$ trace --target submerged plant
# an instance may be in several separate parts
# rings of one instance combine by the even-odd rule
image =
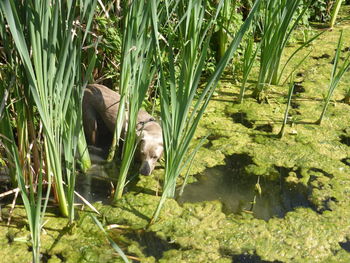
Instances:
[[[166,46],[163,50],[158,40],[157,15],[153,12],[155,38],[157,39],[157,43],[158,55],[157,59],[160,69],[160,79],[161,111],[164,147],[165,149],[164,155],[165,159],[165,175],[163,185],[163,192],[160,201],[152,219],[151,223],[157,219],[160,211],[167,197],[174,197],[177,178],[186,166],[188,165],[192,158],[187,159],[189,147],[199,122],[208,104],[223,71],[238,47],[244,34],[249,28],[254,15],[258,8],[260,0],[256,1],[249,16],[236,34],[230,45],[203,89],[199,90],[200,79],[206,57],[210,39],[210,35],[208,33],[212,26],[213,20],[206,24],[203,21],[206,6],[205,1],[199,0],[193,0],[187,1],[181,0],[174,8],[174,14],[177,18],[178,23],[175,28],[176,32],[172,36],[177,36],[182,40],[180,45],[175,49],[176,38],[172,38],[166,39]],[[165,1],[167,7],[167,11],[172,9],[169,1]],[[166,64],[163,60],[163,54],[167,56]],[[221,5],[219,4],[218,9],[219,12]]]
[[[331,73],[330,80],[329,89],[327,94],[322,112],[319,119],[315,123],[320,125],[322,121],[329,104],[331,98],[335,90],[343,76],[348,70],[350,67],[350,53],[347,55],[342,64],[338,67],[340,57],[343,38],[343,31],[341,31],[337,46],[337,47],[334,59],[333,68]]]

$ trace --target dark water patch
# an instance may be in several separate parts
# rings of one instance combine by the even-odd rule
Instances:
[[[322,59],[327,59],[331,57],[329,54],[325,53],[325,54],[320,55],[322,56],[312,56],[312,58],[317,60]]]
[[[309,179],[308,184],[310,189],[316,196],[311,195],[311,200],[313,200],[313,209],[320,214],[326,211],[333,211],[334,206],[339,202],[336,198],[329,193],[328,188],[331,187],[324,179],[324,177],[331,179],[335,177],[333,175],[328,173],[321,169],[317,168],[310,168],[307,172],[309,175]],[[317,190],[316,193],[312,191]],[[322,192],[321,196],[318,195]]]
[[[248,121],[247,114],[244,112],[239,112],[231,114],[228,116],[231,117],[235,123],[239,123],[248,128],[253,128],[253,126],[254,122],[249,120]]]
[[[208,142],[204,144],[203,143],[203,147],[207,148],[211,148],[213,145],[212,141],[217,140],[221,138],[228,138],[227,136],[223,136],[215,134],[212,134],[207,137]]]
[[[262,260],[260,256],[254,251],[254,254],[245,253],[239,254],[232,254],[232,252],[228,251],[221,250],[221,252],[222,256],[227,258],[228,257],[232,258],[232,263],[283,263],[283,262],[278,260],[270,261],[266,260]]]
[[[350,158],[348,157],[349,158],[345,158],[341,159],[341,163],[342,161],[345,165],[350,166]]]
[[[294,82],[294,86],[293,93],[295,95],[299,95],[297,94],[304,93],[306,91],[303,85],[302,86],[302,82]]]
[[[305,74],[303,72],[299,72],[295,75],[298,77],[303,77]]]
[[[321,169],[317,168],[310,168],[309,171],[310,176],[310,180],[311,180],[316,176],[318,175],[316,174],[320,174],[327,177],[331,179],[335,177],[332,174],[328,173]]]
[[[40,256],[40,262],[46,263],[50,261],[53,257],[53,256],[47,253],[41,253]],[[61,262],[66,262],[66,260],[64,256],[63,257],[62,253],[57,253],[59,254],[54,254],[54,256],[56,256],[60,261]],[[33,247],[32,246],[28,246],[28,252],[32,252],[33,251]],[[55,262],[57,262],[56,260]]]
[[[279,178],[269,179],[261,177],[249,172],[255,165],[251,157],[246,154],[235,154],[226,158],[226,164],[207,169],[203,173],[196,176],[199,181],[186,186],[183,194],[177,199],[180,204],[187,202],[193,203],[197,202],[218,200],[223,203],[223,212],[227,214],[234,213],[251,213],[257,218],[267,220],[273,217],[283,218],[286,213],[293,210],[298,207],[312,207],[308,199],[309,190],[305,185],[301,184],[289,183],[285,180],[286,176],[280,176]],[[289,168],[280,167],[280,170]]]
[[[155,232],[149,231],[145,231],[142,230],[138,231],[134,231],[133,233],[129,233],[125,235],[128,238],[135,241],[139,244],[141,248],[143,253],[148,257],[152,256],[157,260],[161,259],[163,257],[163,253],[167,251],[172,249],[176,249],[177,250],[181,248],[178,244],[174,243],[171,243],[158,237]]]
[[[317,212],[321,213],[321,214],[326,211],[333,211],[334,204],[340,203],[339,202],[335,197],[331,196],[332,197],[327,197],[326,199],[322,200],[322,205],[319,207],[318,208]]]
[[[275,168],[283,178],[285,178],[291,175],[291,173],[295,174],[295,176],[299,179],[303,178],[302,177],[301,173],[301,169],[299,168],[294,168],[279,166],[274,166]]]
[[[254,163],[253,162],[252,157],[247,154],[243,153],[239,154],[233,154],[225,158],[226,167],[233,171],[239,172],[243,172],[243,169],[247,166]]]
[[[292,100],[291,104],[290,104],[292,109],[299,109],[300,108],[300,104],[293,101]]]
[[[100,201],[105,204],[110,204],[110,197],[112,189],[111,182],[103,166],[94,165],[87,174],[79,174],[76,179],[76,186],[75,190],[87,200],[91,203]],[[75,196],[75,201],[78,203],[82,203],[81,199]]]
[[[273,126],[270,124],[266,124],[257,126],[256,127],[255,129],[261,131],[268,132],[272,132],[273,130]]]
[[[350,136],[342,135],[340,137],[340,142],[348,146],[350,146]]]
[[[56,257],[58,258],[63,262],[67,261],[66,260],[64,256],[60,253],[59,254],[55,254]]]
[[[41,262],[45,263],[50,262],[50,261],[53,257],[53,256],[47,253],[42,253],[40,256]],[[62,254],[61,253],[53,255],[56,256],[60,261],[61,262],[66,262],[66,260]],[[55,262],[57,262],[56,260]]]
[[[241,254],[237,255],[234,255],[232,258],[232,263],[284,263],[281,261],[276,260],[274,261],[270,261],[262,260],[261,257],[255,254]]]
[[[0,166],[0,194],[2,194],[11,190],[13,187],[11,183],[11,179],[9,175],[9,169],[8,171],[7,167],[1,167],[1,163]],[[0,197],[0,208],[1,210],[1,205],[7,204],[13,201],[14,194],[10,194],[2,197]]]
[[[339,244],[342,248],[343,249],[347,251],[348,252],[350,252],[350,240],[348,239],[344,242],[339,242]]]
[[[48,253],[44,253],[40,255],[41,262],[46,263],[51,259],[51,255],[47,254]]]

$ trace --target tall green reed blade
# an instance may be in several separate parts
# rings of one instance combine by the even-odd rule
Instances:
[[[336,0],[336,2],[334,4],[333,10],[331,16],[330,24],[330,28],[333,28],[337,17],[340,10],[341,6],[344,1],[342,0]]]
[[[293,93],[294,88],[295,84],[294,83],[291,79],[288,94],[288,96],[286,108],[282,125],[281,129],[278,135],[279,138],[282,138],[284,135],[285,127],[287,123],[289,110]],[[292,79],[292,77],[290,78]]]
[[[120,91],[121,95],[121,99],[119,107],[122,107],[121,103],[125,100],[124,108],[126,109],[128,122],[126,130],[126,135],[123,147],[121,167],[119,172],[119,176],[114,198],[115,200],[121,198],[125,184],[127,174],[134,156],[136,148],[136,133],[137,117],[148,88],[153,78],[154,73],[153,60],[155,49],[153,43],[153,39],[150,34],[151,30],[151,1],[139,0],[141,1],[132,1],[129,7],[129,11],[126,16],[124,31],[121,73],[122,78]],[[117,119],[119,118],[123,113],[119,109]],[[115,129],[121,129],[117,127]]]
[[[1,104],[0,107],[0,144],[6,151],[7,149],[7,159],[12,161],[13,164],[12,158],[11,151],[9,150],[14,143],[15,145],[15,139],[13,133],[9,116],[8,109],[6,106],[6,104],[9,98],[9,93],[7,89],[5,87],[1,81],[0,84],[0,98],[2,98]],[[16,168],[12,165],[8,164],[9,172],[9,174],[11,178],[12,185],[17,185]]]
[[[26,212],[31,236],[30,242],[32,246],[32,256],[33,262],[40,262],[40,253],[41,241],[40,236],[43,220],[43,216],[46,210],[47,205],[48,195],[44,202],[42,202],[42,185],[43,177],[41,172],[39,172],[37,180],[29,180],[29,190],[27,190],[25,179],[23,173],[23,167],[20,163],[20,159],[17,146],[15,142],[9,113],[6,108],[0,122],[0,133],[2,136],[6,136],[4,144],[8,152],[15,169],[16,181],[18,185]],[[47,188],[47,193],[50,193],[50,179]],[[37,181],[39,185],[34,185],[32,181]]]
[[[272,84],[278,84],[280,63],[283,51],[293,31],[307,9],[306,5],[302,6],[302,10],[295,19],[295,15],[301,3],[301,0],[290,1],[286,0],[263,0],[262,25],[261,29],[263,34],[261,42],[260,63],[260,67],[258,81],[253,93],[254,97],[259,98],[265,86]]]
[[[64,137],[71,134],[70,129],[77,131],[77,125],[81,125],[81,122],[71,122],[67,111],[80,111],[83,91],[82,79],[80,67],[81,66],[80,55],[83,43],[81,38],[82,30],[81,24],[87,21],[87,26],[91,23],[92,15],[96,5],[96,0],[90,0],[78,3],[74,1],[70,2],[60,1],[52,2],[48,0],[17,2],[10,0],[0,1],[0,7],[6,20],[22,64],[25,70],[25,79],[21,80],[30,91],[24,93],[30,95],[34,102],[44,129],[44,148],[46,152],[46,165],[47,175],[54,177],[56,195],[59,202],[59,207],[62,215],[73,217],[68,209],[66,192],[64,186],[64,173],[62,167],[62,149],[66,152],[71,150],[72,154],[66,156],[64,167],[71,168],[74,161],[76,142],[71,149],[72,144],[65,144],[69,139]],[[26,19],[22,21],[18,15],[19,11]],[[72,104],[71,99],[81,102]],[[69,178],[71,171],[66,169]],[[70,193],[73,186],[68,186]],[[80,23],[75,22],[79,16]],[[73,104],[75,108],[69,108]],[[75,175],[73,170],[71,175]]]
[[[241,42],[244,34],[249,28],[252,20],[259,6],[260,0],[256,1],[249,16],[241,27],[214,71],[203,90],[198,91],[198,87],[206,56],[210,37],[208,33],[214,20],[204,23],[203,19],[205,11],[206,2],[201,0],[183,1],[179,0],[179,4],[174,10],[179,22],[175,28],[177,31],[171,36],[175,38],[167,39],[168,47],[162,51],[158,38],[157,16],[153,10],[153,19],[154,35],[157,42],[157,59],[160,69],[160,79],[161,111],[164,147],[165,165],[165,176],[163,186],[163,192],[156,210],[150,223],[155,222],[166,199],[174,196],[177,178],[190,160],[185,161],[190,144],[200,120],[208,104],[223,71]],[[168,58],[165,64],[162,60],[162,53],[168,53]],[[175,47],[179,50],[178,54],[174,54],[175,42],[181,45]],[[182,41],[176,42],[175,35]],[[218,7],[218,11],[221,9],[222,1]],[[153,0],[154,7],[156,5],[155,0]],[[200,96],[195,100],[196,95]]]
[[[239,103],[243,103],[245,91],[246,91],[246,86],[248,79],[250,73],[257,56],[260,47],[260,43],[256,48],[254,52],[254,32],[252,37],[248,38],[245,49],[243,57],[243,76],[242,83],[240,88],[240,92],[238,100],[239,100]]]
[[[121,249],[108,234],[104,228],[102,224],[95,216],[90,214],[90,216],[93,220],[95,223],[104,234],[108,240],[110,244],[117,253],[118,253],[125,263],[129,263],[130,262],[125,254]]]
[[[307,46],[313,41],[320,37],[320,36],[326,32],[327,31],[322,31],[311,38],[300,46],[292,53],[283,66],[279,74],[279,76],[277,82],[278,83],[280,83],[283,73],[289,63],[300,50]],[[284,85],[286,82],[294,73],[300,66],[304,61],[310,54],[313,51],[310,51],[305,57],[301,59],[299,63],[292,69],[290,74],[285,78],[285,80],[282,85]]]
[[[338,69],[339,60],[341,52],[343,37],[343,30],[342,30],[339,38],[335,55],[334,60],[333,68],[331,74],[329,88],[325,101],[323,109],[319,119],[315,123],[320,125],[323,119],[329,104],[331,98],[335,90],[343,76],[349,69],[350,67],[350,53],[347,55],[342,64]]]

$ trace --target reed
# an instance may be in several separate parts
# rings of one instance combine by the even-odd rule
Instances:
[[[121,73],[120,90],[121,97],[120,101],[115,134],[115,143],[119,141],[125,117],[128,121],[125,134],[126,134],[123,146],[121,165],[114,198],[116,200],[122,197],[123,190],[128,172],[134,156],[138,141],[136,133],[137,117],[143,101],[154,74],[155,70],[153,63],[155,50],[151,33],[151,1],[139,0],[141,1],[132,1],[128,7],[124,22],[124,28],[122,44]]]
[[[199,89],[200,80],[209,45],[210,33],[214,21],[222,5],[222,0],[218,6],[216,16],[209,21],[204,22],[206,2],[201,0],[192,0],[188,1],[180,0],[177,4],[172,6],[170,1],[165,1],[168,10],[174,10],[176,26],[168,29],[176,30],[166,41],[166,45],[162,46],[158,40],[157,15],[153,14],[154,35],[157,42],[157,59],[160,70],[160,81],[161,115],[163,134],[165,166],[165,173],[163,185],[163,192],[160,201],[151,221],[151,223],[155,222],[167,197],[174,197],[177,178],[193,158],[187,159],[189,147],[197,127],[215,89],[217,83],[223,71],[238,47],[244,34],[249,28],[254,15],[258,8],[260,0],[256,1],[249,16],[236,34],[216,68],[203,89]],[[179,44],[175,50],[175,43]],[[167,60],[163,60],[167,54]]]
[[[337,17],[340,10],[341,6],[344,1],[342,0],[336,0],[336,2],[334,4],[333,11],[332,9],[330,24],[329,23],[330,28],[333,28],[335,24],[336,20]]]
[[[246,85],[248,80],[249,75],[251,71],[257,56],[260,47],[259,43],[255,48],[255,52],[254,49],[254,32],[251,37],[247,39],[246,44],[244,51],[243,60],[242,75],[243,73],[242,83],[240,88],[240,92],[238,100],[239,100],[239,103],[243,103],[245,93],[246,89]]]
[[[94,215],[90,215],[90,216],[94,222],[106,237],[112,247],[120,256],[125,263],[129,263],[130,262],[125,254],[121,249],[114,241],[109,235],[102,224]]]
[[[46,210],[48,198],[50,192],[51,182],[50,177],[47,183],[45,201],[42,203],[43,191],[43,175],[40,168],[37,174],[30,173],[34,170],[30,165],[28,157],[23,158],[24,153],[29,155],[33,152],[20,140],[16,143],[13,131],[13,122],[10,113],[9,106],[7,107],[3,107],[0,116],[0,142],[5,148],[7,155],[8,163],[7,163],[10,169],[10,174],[13,178],[12,182],[19,187],[25,210],[27,215],[30,234],[30,241],[32,248],[32,262],[40,262],[40,253],[41,241],[40,236],[43,219]],[[4,82],[0,82],[0,95],[3,99],[1,104],[5,106],[10,99],[8,91],[4,85]],[[18,108],[23,107],[23,103],[19,101],[16,106]],[[23,134],[26,134],[27,126],[23,125]],[[18,153],[21,149],[22,156]]]
[[[334,92],[345,73],[349,70],[350,66],[350,53],[346,56],[342,64],[340,66],[339,64],[342,45],[343,39],[343,31],[341,31],[337,46],[336,53],[335,53],[333,66],[330,78],[330,82],[328,92],[325,98],[325,101],[322,112],[319,118],[315,123],[320,125],[323,119],[327,109],[332,96]]]
[[[260,67],[258,81],[253,93],[254,97],[259,98],[265,87],[266,86],[272,84],[277,85],[279,79],[281,59],[283,52],[293,31],[307,9],[306,5],[301,6],[301,0],[290,1],[284,0],[262,0],[261,24],[262,37],[260,51]],[[299,7],[302,7],[300,12],[297,16],[296,14]]]
[[[0,128],[2,142],[6,146],[9,165],[15,176],[15,183],[19,186],[28,219],[33,250],[33,262],[40,262],[40,234],[52,184],[55,196],[57,198],[61,215],[68,216],[71,223],[74,218],[74,211],[73,200],[75,179],[76,155],[78,140],[81,129],[81,106],[83,91],[93,67],[94,59],[82,70],[82,47],[89,37],[88,32],[96,5],[96,0],[88,0],[83,2],[51,1],[47,0],[25,1],[4,0],[0,2],[0,12],[1,26],[0,35],[3,42],[10,73],[12,86],[5,87],[3,81],[0,85],[0,94],[9,93],[4,116],[0,121]],[[17,142],[13,133],[14,128],[19,136]],[[44,178],[47,183],[47,187],[43,188]]]
[[[87,29],[89,28],[96,3],[95,1],[85,1],[84,5],[79,5],[75,2],[70,3],[58,1],[52,3],[46,0],[36,1],[27,1],[16,5],[13,0],[7,0],[0,3],[2,12],[8,24],[17,51],[25,70],[22,82],[27,84],[28,89],[23,92],[32,98],[44,129],[44,148],[46,152],[46,169],[49,176],[54,175],[55,191],[58,199],[61,215],[68,216],[67,198],[63,184],[64,180],[63,176],[66,172],[67,182],[73,182],[74,172],[70,170],[75,167],[75,153],[78,135],[82,125],[77,119],[75,114],[71,114],[73,110],[80,113],[83,88],[80,67],[82,45],[86,39],[87,31],[83,32],[81,25],[83,21],[87,21]],[[73,195],[74,185],[68,184],[69,197]],[[28,19],[21,21],[19,13]],[[65,162],[65,171],[62,170],[62,162]],[[81,20],[79,25],[77,18],[79,14]],[[64,152],[64,160],[62,160],[62,148]],[[69,205],[72,206],[72,200],[69,200]],[[69,218],[73,220],[73,214]]]
[[[289,110],[291,102],[294,89],[294,85],[295,85],[293,81],[290,81],[289,89],[287,99],[287,103],[285,112],[284,117],[282,124],[281,130],[280,131],[278,135],[279,138],[282,138],[284,136],[285,128],[285,127],[287,123]]]

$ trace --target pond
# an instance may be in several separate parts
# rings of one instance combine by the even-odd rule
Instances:
[[[350,83],[350,75],[346,75],[342,83],[334,93],[334,98],[321,125],[314,124],[322,110],[323,95],[326,94],[336,44],[340,29],[344,29],[345,44],[350,42],[350,24],[346,21],[332,31],[325,32],[310,48],[312,53],[296,74],[297,86],[292,101],[289,120],[284,137],[280,139],[276,136],[280,130],[286,105],[287,87],[271,86],[267,95],[267,103],[259,104],[247,94],[243,104],[236,104],[239,88],[228,77],[220,83],[217,96],[212,99],[198,129],[193,146],[204,136],[209,135],[205,144],[196,155],[188,183],[182,195],[166,201],[158,221],[152,225],[148,225],[159,200],[161,178],[164,172],[163,162],[158,166],[152,175],[132,178],[127,192],[121,201],[114,205],[109,204],[113,180],[103,166],[96,165],[88,175],[78,176],[77,191],[92,202],[101,215],[101,220],[110,227],[109,234],[133,262],[218,262],[222,263],[279,262],[350,262],[350,127],[350,106],[341,101]],[[78,208],[76,224],[69,226],[67,220],[59,217],[55,207],[49,207],[42,235],[43,262],[123,262],[90,217],[94,213],[77,198]],[[7,225],[11,207],[8,199],[1,200],[0,229],[1,262],[29,262],[32,256],[26,241],[29,235],[25,213],[21,205],[16,206]],[[292,46],[285,52],[290,55],[296,47]],[[307,49],[299,55],[307,54]]]

